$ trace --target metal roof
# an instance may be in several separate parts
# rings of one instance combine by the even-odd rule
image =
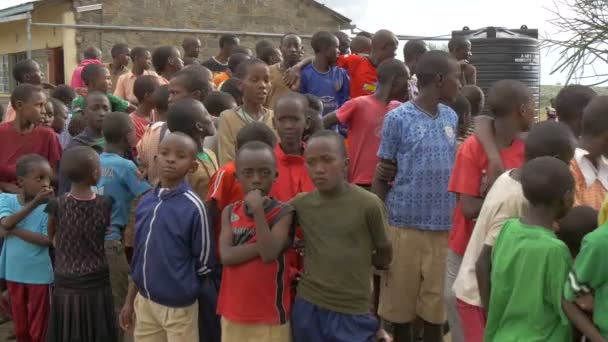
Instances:
[[[343,23],[348,24],[349,24],[353,21],[340,13],[332,9],[320,1],[312,0],[309,1],[312,3],[316,6],[328,12],[337,19]]]

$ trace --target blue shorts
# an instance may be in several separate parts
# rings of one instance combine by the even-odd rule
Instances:
[[[291,323],[293,338],[293,342],[370,342],[375,341],[376,333],[379,327],[378,320],[371,314],[353,315],[340,313],[321,308],[299,297],[297,297],[292,308]]]

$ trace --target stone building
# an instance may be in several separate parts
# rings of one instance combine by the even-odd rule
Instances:
[[[82,50],[91,45],[99,47],[104,53],[104,61],[109,61],[109,51],[114,43],[124,42],[132,46],[144,46],[152,49],[162,45],[180,45],[185,36],[197,36],[202,42],[201,60],[217,52],[220,31],[240,31],[241,44],[252,48],[259,39],[279,40],[269,35],[293,32],[308,36],[319,30],[337,31],[351,28],[350,20],[315,0],[117,0],[0,0],[0,87],[0,98],[10,92],[14,86],[11,75],[12,65],[25,57],[29,42],[32,57],[39,61],[48,81],[55,84],[69,83],[72,71],[82,57]],[[213,31],[204,33],[183,33],[183,29]],[[28,40],[28,25],[32,29]],[[151,33],[150,28],[159,31]],[[307,41],[306,48],[310,51]]]

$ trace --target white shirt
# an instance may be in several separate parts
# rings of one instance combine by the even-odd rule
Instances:
[[[501,175],[496,181],[487,195],[484,202],[465,252],[462,263],[453,287],[457,298],[467,304],[480,307],[482,306],[476,274],[476,263],[482,251],[484,245],[494,246],[496,240],[506,220],[523,216],[528,211],[528,202],[524,197],[521,183],[510,177],[511,169]]]
[[[586,186],[589,187],[597,180],[602,184],[605,189],[608,189],[608,160],[603,156],[599,157],[597,161],[597,169],[590,160],[586,156],[590,153],[585,150],[580,148],[576,148],[574,158],[585,180]]]

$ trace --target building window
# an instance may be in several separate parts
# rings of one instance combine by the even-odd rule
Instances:
[[[0,93],[6,93],[4,94],[10,93],[10,88],[11,72],[9,68],[9,55],[5,54],[6,55],[0,55]]]

